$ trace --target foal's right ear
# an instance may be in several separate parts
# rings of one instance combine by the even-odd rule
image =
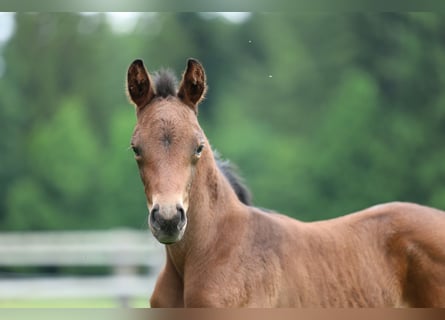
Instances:
[[[155,94],[152,86],[152,82],[150,76],[145,67],[142,60],[137,59],[130,66],[127,73],[127,92],[130,99],[136,106],[138,109],[143,107],[149,103],[153,98]]]

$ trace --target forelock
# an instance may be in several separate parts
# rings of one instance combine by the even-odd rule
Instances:
[[[165,98],[169,96],[176,96],[177,90],[178,81],[174,73],[169,69],[162,69],[154,74],[153,79],[156,95],[156,96]]]

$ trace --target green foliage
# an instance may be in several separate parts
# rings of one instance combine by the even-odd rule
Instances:
[[[33,160],[30,166],[40,179],[54,189],[73,198],[82,198],[88,195],[91,191],[88,187],[100,163],[100,150],[81,104],[70,101],[62,105],[55,113],[52,118],[37,126],[29,142],[29,158]]]
[[[238,166],[252,190],[255,203],[306,220],[329,218],[385,201],[404,200],[445,208],[445,150],[443,146],[445,115],[445,45],[442,40],[445,21],[441,15],[432,13],[386,14],[253,14],[245,22],[237,24],[195,13],[141,14],[132,33],[113,33],[104,15],[52,14],[17,14],[15,34],[0,50],[6,69],[0,80],[0,125],[2,132],[0,143],[0,228],[6,230],[18,229],[105,228],[116,226],[146,227],[146,208],[143,190],[132,155],[128,148],[135,120],[134,112],[125,97],[124,84],[126,69],[133,59],[143,58],[150,71],[169,66],[178,74],[184,69],[186,57],[196,57],[204,63],[210,88],[207,98],[200,107],[200,121],[214,147]]]
[[[24,230],[28,229],[35,230],[42,230],[56,228],[60,222],[60,214],[53,205],[53,199],[43,192],[43,191],[38,183],[32,179],[22,178],[22,179],[15,181],[10,187],[8,191],[7,206],[8,214],[3,224],[5,229],[15,229]]]

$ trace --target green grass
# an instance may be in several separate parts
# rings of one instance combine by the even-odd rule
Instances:
[[[86,299],[61,299],[32,299],[28,300],[20,299],[14,299],[0,300],[0,308],[112,308],[121,307],[117,299],[98,298]],[[148,301],[148,297],[142,297],[140,298],[135,298],[129,300],[129,308],[145,308],[149,307]]]

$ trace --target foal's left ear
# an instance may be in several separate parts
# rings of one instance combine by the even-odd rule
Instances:
[[[198,109],[198,105],[200,101],[204,98],[207,88],[206,81],[206,77],[204,69],[200,62],[194,59],[190,58],[187,62],[187,66],[182,78],[179,88],[178,93],[178,97],[186,104],[190,107],[197,113]]]

